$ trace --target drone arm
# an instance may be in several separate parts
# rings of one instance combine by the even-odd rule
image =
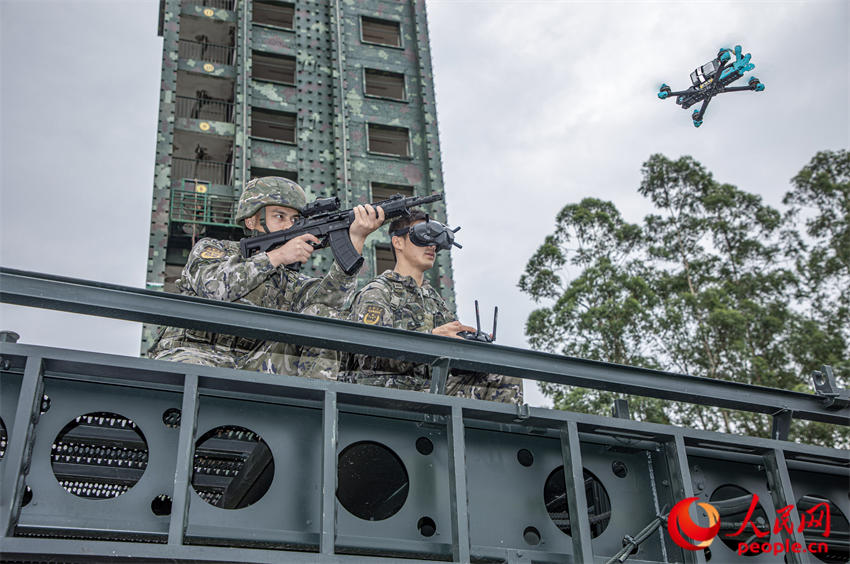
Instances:
[[[739,86],[737,87],[728,87],[718,91],[718,93],[731,92],[744,91],[755,90],[753,87],[749,86]]]
[[[692,90],[684,90],[682,91],[673,91],[668,94],[668,97],[676,97],[682,95],[692,94],[695,92]]]
[[[699,127],[702,123],[703,118],[709,104],[711,98],[710,96],[705,98],[700,109],[701,110],[695,110],[692,116],[693,121],[695,126]]]

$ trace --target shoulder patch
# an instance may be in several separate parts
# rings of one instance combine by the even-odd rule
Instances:
[[[383,309],[378,306],[371,305],[366,307],[365,313],[363,317],[363,323],[370,325],[376,325],[382,321],[383,313]]]
[[[207,247],[200,253],[200,257],[206,259],[215,259],[222,258],[226,254],[224,250],[213,247]]]

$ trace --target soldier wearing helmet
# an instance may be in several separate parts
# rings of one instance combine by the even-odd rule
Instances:
[[[346,296],[355,286],[357,276],[345,274],[335,262],[323,278],[313,278],[284,267],[289,264],[307,262],[319,240],[311,234],[304,234],[273,250],[256,254],[246,259],[241,256],[238,242],[204,238],[193,247],[177,285],[180,294],[231,302],[242,303],[286,311],[301,312],[311,306],[313,313],[321,313],[321,307],[336,309],[342,306]],[[195,330],[167,327],[147,353],[152,358],[215,366],[279,372],[279,368],[265,366],[263,360],[257,353],[268,348],[268,342]],[[248,181],[240,198],[235,219],[249,235],[290,229],[307,202],[304,190],[294,181],[278,177],[265,177]],[[367,205],[354,207],[355,219],[349,229],[350,240],[358,252],[362,252],[366,237],[384,222],[384,210]]]
[[[424,278],[424,273],[433,267],[438,250],[443,247],[415,239],[410,228],[428,220],[422,211],[414,211],[408,216],[397,219],[390,224],[391,246],[396,262],[393,270],[387,270],[366,285],[354,296],[350,311],[350,320],[362,323],[430,333],[447,337],[460,338],[458,333],[464,331],[474,332],[475,328],[461,324],[454,313],[438,293]],[[338,380],[378,386],[427,391],[430,387],[430,372],[428,366],[403,361],[352,354],[347,360],[344,371],[337,376]],[[522,379],[499,375],[467,372],[449,375],[445,394],[493,401],[522,403]]]

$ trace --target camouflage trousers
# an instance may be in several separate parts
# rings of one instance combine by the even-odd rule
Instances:
[[[251,351],[264,344],[263,341],[238,337],[224,334],[217,334],[201,331],[168,327],[163,328],[147,353],[148,358],[200,365],[228,368],[241,368],[239,360]]]
[[[268,342],[238,361],[241,369],[266,373],[327,379],[332,378],[324,378],[319,374],[314,375],[304,366],[306,361],[302,361],[304,350],[321,350],[319,349],[306,349],[290,343]],[[312,363],[306,366],[312,367]]]
[[[521,405],[523,401],[523,386],[522,379],[503,375],[478,373],[452,374],[448,377],[446,385],[446,395],[451,396]]]
[[[207,366],[230,368],[237,368],[237,363],[235,357],[228,352],[217,350],[211,346],[198,346],[194,347],[178,347],[171,349],[166,349],[153,353],[152,358],[159,360],[163,360]]]

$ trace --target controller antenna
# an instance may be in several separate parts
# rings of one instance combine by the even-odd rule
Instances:
[[[479,306],[478,300],[476,298],[475,302],[476,324],[476,328],[479,333],[480,333],[481,329],[480,323]]]
[[[496,338],[497,321],[498,313],[498,306],[496,306],[494,310],[493,330],[492,335],[492,341],[495,342]]]

